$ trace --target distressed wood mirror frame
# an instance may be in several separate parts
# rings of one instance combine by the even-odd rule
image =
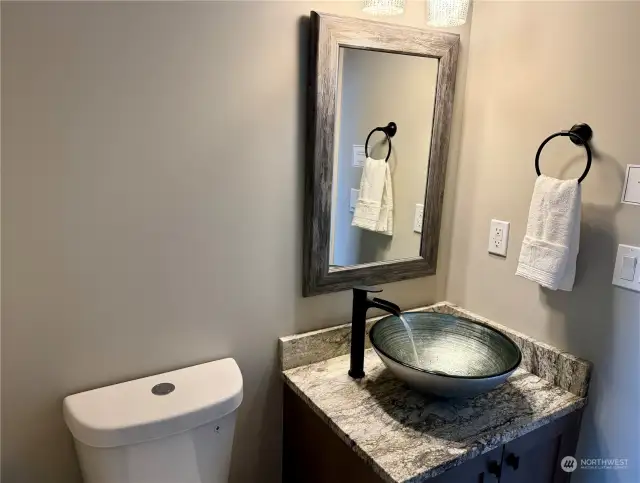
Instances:
[[[311,12],[310,58],[309,62],[305,196],[305,221],[303,295],[307,296],[349,289],[358,284],[379,284],[430,275],[436,272],[437,255],[456,74],[459,45],[459,36],[455,34],[431,31],[405,26]],[[439,60],[434,108],[432,133],[424,204],[425,208],[419,257],[347,266],[330,266],[330,244],[332,185],[334,163],[335,123],[338,82],[339,48],[344,47],[434,58]]]

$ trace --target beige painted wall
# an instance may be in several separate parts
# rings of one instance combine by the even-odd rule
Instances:
[[[350,265],[415,257],[419,256],[421,235],[413,231],[415,205],[424,203],[429,157],[433,111],[438,67],[437,59],[345,48],[341,50],[340,98],[338,144],[334,175],[335,202],[332,206],[333,254],[333,265]],[[359,189],[363,169],[352,167],[353,146],[364,144],[369,133],[375,126],[384,126],[392,120],[400,127],[392,140],[392,150],[389,160],[392,176],[394,212],[393,236],[375,233],[352,226],[353,213],[349,211],[351,189]],[[382,133],[375,133],[369,141],[369,154],[376,159],[384,159],[389,151]]]
[[[640,245],[640,208],[619,204],[624,165],[638,163],[640,144],[637,132],[640,118],[640,2],[478,2],[474,7],[464,119],[463,138],[457,178],[454,225],[447,285],[447,299],[595,362],[595,370],[578,453],[584,457],[628,457],[632,466],[628,471],[576,471],[573,483],[637,483],[640,479],[640,295],[611,285],[615,253],[619,243]],[[544,291],[532,282],[514,276],[535,176],[534,155],[541,141],[552,132],[567,129],[575,122],[589,122],[595,131],[593,146],[599,153],[583,186],[583,222],[576,288],[571,293]],[[584,168],[584,154],[565,139],[551,143],[542,158],[543,172],[553,176],[578,176]],[[486,254],[490,218],[512,221],[508,256],[506,260]]]
[[[301,258],[307,22],[300,19],[311,9],[360,16],[360,3],[247,2],[157,3],[2,3],[2,303],[2,483],[77,483],[79,475],[71,441],[61,417],[61,398],[73,392],[227,356],[236,357],[245,377],[245,398],[240,412],[232,474],[232,482],[277,482],[279,478],[281,386],[276,365],[276,337],[343,322],[350,314],[350,293],[301,298]],[[384,296],[406,307],[443,299],[448,244],[443,242],[438,276],[386,285]],[[456,159],[464,83],[465,27],[456,111],[451,155]],[[405,16],[390,21],[424,26],[424,2],[409,2]],[[447,192],[442,238],[446,241],[451,225],[451,188]]]

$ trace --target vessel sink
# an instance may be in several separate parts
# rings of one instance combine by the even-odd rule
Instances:
[[[445,397],[471,397],[488,391],[503,383],[519,366],[522,356],[519,347],[503,333],[486,325],[467,319],[451,315],[427,312],[407,312],[402,314],[410,330],[410,334],[398,316],[388,316],[375,323],[369,335],[373,347],[384,363],[395,376],[417,391]],[[415,344],[414,352],[411,336]]]

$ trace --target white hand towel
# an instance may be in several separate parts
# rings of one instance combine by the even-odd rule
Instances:
[[[575,280],[576,261],[579,247],[581,209],[581,189],[577,180],[559,180],[540,174],[535,184],[529,214],[526,235],[523,242],[516,274],[536,282],[545,287],[555,290],[571,291]]]
[[[356,205],[352,222],[352,226],[356,226],[364,229],[389,235],[393,235],[393,193],[390,169],[387,161],[366,158],[360,184],[360,193]]]
[[[376,231],[391,236],[393,235],[393,191],[390,167],[388,163],[385,163],[385,182],[383,192],[380,213],[376,227]]]

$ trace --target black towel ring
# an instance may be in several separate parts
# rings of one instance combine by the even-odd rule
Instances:
[[[580,184],[586,177],[590,170],[592,159],[592,153],[589,142],[592,138],[593,132],[589,125],[585,124],[576,124],[568,131],[563,131],[553,134],[545,139],[540,146],[536,154],[535,163],[535,168],[539,177],[541,173],[539,166],[539,160],[542,150],[547,143],[552,139],[559,136],[568,136],[574,144],[584,146],[587,153],[587,165],[585,170],[578,180]]]
[[[388,152],[384,162],[387,162],[390,156],[392,148],[391,143],[391,138],[396,134],[397,130],[397,126],[394,122],[390,122],[387,126],[374,128],[368,135],[365,142],[365,155],[368,159],[368,143],[371,136],[374,132],[379,131],[383,132],[386,135],[388,144]]]

